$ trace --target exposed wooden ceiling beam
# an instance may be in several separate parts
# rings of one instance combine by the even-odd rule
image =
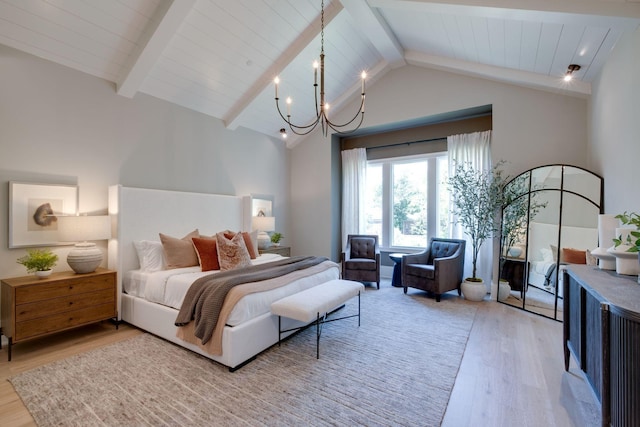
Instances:
[[[393,32],[387,23],[377,10],[370,7],[366,0],[341,0],[345,8],[348,12],[359,25],[363,34],[369,37],[373,45],[383,57],[391,66],[392,68],[396,68],[406,64],[404,57],[404,51]]]
[[[118,94],[130,98],[135,95],[146,77],[195,4],[197,0],[174,0],[159,6],[154,17],[138,43],[138,49],[130,57],[119,79],[116,83]]]
[[[410,51],[405,53],[405,58],[409,64],[476,77],[542,90],[585,98],[591,95],[591,85],[575,79],[569,83],[564,82],[561,78],[553,77],[530,72],[469,62],[461,60],[425,54],[418,52]]]
[[[576,22],[585,25],[607,25],[614,22],[618,25],[626,25],[631,29],[637,28],[637,21],[640,17],[640,2],[619,2],[600,0],[446,0],[367,0],[370,6],[376,8],[385,8],[421,12],[442,13],[456,15],[479,16],[521,20],[525,21],[538,20],[545,22],[551,22],[566,23],[568,13],[572,15]]]

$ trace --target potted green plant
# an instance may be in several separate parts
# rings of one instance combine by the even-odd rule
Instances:
[[[615,246],[607,251],[616,257],[616,271],[618,274],[633,275],[639,275],[638,280],[640,284],[640,215],[634,212],[628,213],[626,211],[622,214],[619,214],[615,216],[625,228],[616,230],[617,236],[613,240]],[[637,264],[635,258],[634,253],[637,253]]]
[[[58,260],[58,256],[49,249],[28,249],[27,254],[17,260],[19,264],[23,265],[27,268],[27,272],[32,273],[39,277],[45,277],[51,274],[52,269],[56,264]]]
[[[281,233],[277,232],[273,232],[270,237],[271,242],[275,247],[279,246],[283,236]]]
[[[471,241],[472,261],[472,277],[466,278],[461,286],[465,298],[474,301],[481,301],[487,293],[482,278],[477,277],[477,263],[479,251],[484,241],[494,235],[498,230],[498,223],[496,219],[496,214],[502,206],[502,192],[505,180],[500,169],[503,162],[499,162],[492,170],[476,170],[468,163],[458,164],[453,175],[449,177],[447,182],[453,202],[453,211],[457,223],[461,224]]]
[[[615,219],[619,219],[622,225],[631,226],[635,227],[635,230],[631,230],[624,240],[621,235],[613,239],[614,245],[616,247],[623,245],[627,245],[626,252],[640,253],[640,215],[634,212],[628,214],[626,211],[622,214],[615,215]]]

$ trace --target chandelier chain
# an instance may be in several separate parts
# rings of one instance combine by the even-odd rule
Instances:
[[[321,54],[324,54],[324,0],[322,0],[321,3]]]

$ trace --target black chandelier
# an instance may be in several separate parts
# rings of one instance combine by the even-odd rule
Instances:
[[[363,121],[364,115],[365,93],[365,87],[366,71],[361,72],[361,102],[357,112],[350,120],[342,124],[337,124],[331,121],[328,116],[329,106],[325,99],[324,52],[324,0],[321,1],[321,41],[320,62],[315,61],[313,64],[314,72],[314,90],[316,117],[309,124],[303,125],[297,125],[291,122],[291,109],[292,99],[288,96],[286,100],[287,108],[287,116],[283,115],[279,105],[278,89],[279,81],[278,77],[274,78],[275,88],[275,101],[278,112],[294,134],[299,135],[306,135],[313,131],[320,122],[324,136],[327,136],[328,130],[331,129],[337,133],[342,134],[352,133],[360,127]],[[320,102],[318,105],[318,66],[320,69]],[[346,130],[341,129],[352,125],[359,117],[361,117],[353,129]],[[280,133],[286,135],[283,128]]]

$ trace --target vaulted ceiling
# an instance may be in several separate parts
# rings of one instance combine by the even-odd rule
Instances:
[[[144,93],[221,119],[228,128],[245,127],[275,137],[284,124],[275,111],[273,78],[281,77],[280,98],[290,95],[296,103],[291,114],[302,122],[312,117],[312,62],[319,57],[321,0],[0,0],[0,43],[115,83],[116,93],[127,98]],[[640,0],[439,0],[326,0],[324,10],[327,96],[333,110],[360,96],[360,71],[367,70],[369,86],[393,68],[409,64],[471,75],[578,96],[589,96],[592,83],[619,38],[640,25]],[[582,66],[569,85],[561,80],[570,63]]]

